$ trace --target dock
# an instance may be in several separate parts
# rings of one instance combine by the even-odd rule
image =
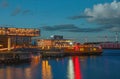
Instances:
[[[61,57],[74,56],[85,56],[98,55],[96,56],[101,55],[102,52],[88,52],[90,53],[86,52],[80,52],[82,53],[78,52],[73,52],[75,53],[71,52],[73,53],[69,52],[45,52],[41,54],[42,58],[51,57],[55,57],[53,58],[57,57]]]
[[[31,62],[32,58],[35,56],[41,56],[41,58],[50,58],[48,57],[55,58],[59,58],[71,56],[86,56],[97,55],[101,55],[102,52],[66,52],[62,51],[64,52],[60,51],[42,51],[36,52],[38,51],[34,52],[30,52],[18,51],[14,52],[16,51],[12,52],[4,52],[0,53],[0,63],[5,64],[18,64],[22,63]]]
[[[5,64],[17,64],[26,62],[30,62],[32,58],[34,55],[38,55],[39,53],[34,52],[36,53],[26,52],[16,51],[18,52],[4,52],[0,53],[0,63]]]

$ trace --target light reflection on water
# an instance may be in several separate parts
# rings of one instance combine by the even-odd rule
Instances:
[[[32,60],[31,64],[27,63],[28,64],[13,65],[5,66],[7,65],[1,65],[0,68],[0,79],[34,79],[34,75],[33,74],[35,73],[31,72],[35,70],[34,69],[40,62],[40,56],[34,56],[32,59]]]
[[[67,68],[68,72],[68,79],[74,79],[74,68],[72,58],[70,56],[70,59],[68,61],[68,70]]]
[[[68,79],[82,79],[82,75],[80,65],[79,58],[77,57],[70,57],[68,61]]]
[[[51,67],[48,62],[48,60],[43,60],[42,63],[42,79],[52,79],[52,76]]]
[[[32,61],[31,63],[26,63],[18,65],[0,65],[0,79],[107,79],[105,78],[112,79],[120,79],[120,73],[119,75],[120,67],[120,56],[108,56],[104,55],[102,56],[84,56],[76,57],[78,56],[72,57],[59,58],[49,59],[43,59],[39,56],[33,56]]]

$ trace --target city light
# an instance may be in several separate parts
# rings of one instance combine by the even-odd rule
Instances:
[[[40,34],[40,30],[38,29],[24,28],[12,28],[4,27],[0,27],[0,35],[5,35],[16,36],[14,35],[23,36],[39,36]]]
[[[73,42],[68,43],[71,45],[73,45]]]

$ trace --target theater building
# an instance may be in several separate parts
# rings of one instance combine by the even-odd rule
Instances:
[[[21,28],[7,27],[0,27],[0,51],[5,50],[9,50],[17,48],[26,47],[30,47],[31,45],[31,39],[32,37],[36,37],[40,36],[40,30],[39,29],[29,28]]]

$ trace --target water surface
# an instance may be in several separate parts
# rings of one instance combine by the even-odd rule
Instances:
[[[76,56],[72,57],[58,58],[54,58],[42,59],[38,56],[36,56],[33,58],[31,63],[25,63],[17,65],[7,65],[1,64],[0,67],[0,79],[120,79],[120,50],[104,50],[102,56]]]

